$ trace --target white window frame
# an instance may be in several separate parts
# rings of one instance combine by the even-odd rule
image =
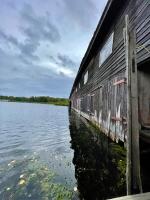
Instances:
[[[88,80],[88,71],[87,71],[84,76],[84,84],[86,84]]]
[[[99,58],[99,68],[111,54],[113,50],[113,44],[114,36],[114,32],[112,32],[109,36],[102,48],[101,47]]]

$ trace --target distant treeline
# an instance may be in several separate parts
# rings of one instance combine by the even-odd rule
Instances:
[[[6,100],[12,102],[21,102],[36,103],[54,104],[55,105],[68,106],[69,104],[69,100],[65,98],[57,98],[45,96],[41,96],[37,97],[36,96],[28,97],[22,97],[6,96],[0,96],[0,100],[4,100],[4,101]]]

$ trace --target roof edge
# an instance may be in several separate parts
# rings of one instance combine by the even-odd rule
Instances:
[[[108,0],[108,1],[101,16],[95,31],[94,32],[94,33],[91,39],[85,54],[82,60],[78,71],[72,87],[69,98],[70,99],[73,92],[74,88],[76,84],[76,82],[81,70],[82,69],[87,58],[91,49],[100,30],[103,23],[110,8],[114,0]]]

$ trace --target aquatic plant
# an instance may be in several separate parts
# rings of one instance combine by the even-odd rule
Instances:
[[[63,185],[55,182],[54,178],[57,175],[46,166],[35,159],[30,159],[29,163],[28,164],[24,170],[23,170],[18,178],[18,180],[12,187],[8,187],[6,188],[4,196],[8,199],[17,200],[25,200],[29,199],[38,200],[52,200],[50,199],[57,200],[68,200],[72,199],[73,192],[69,189]]]

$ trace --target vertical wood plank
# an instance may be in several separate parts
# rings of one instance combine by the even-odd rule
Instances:
[[[132,134],[131,138],[132,144],[132,150],[131,154],[132,162],[132,183],[133,191],[142,192],[142,187],[140,173],[140,165],[139,140],[139,129],[138,110],[138,90],[137,75],[137,71],[136,52],[136,34],[135,30],[131,30],[133,31],[130,31],[130,49],[129,47],[130,52],[131,66],[130,70],[131,84],[131,112],[132,120],[131,118],[132,124],[131,123]]]
[[[125,51],[126,65],[126,69],[127,87],[127,162],[126,173],[127,191],[127,195],[131,194],[131,104],[130,100],[131,92],[131,86],[130,84],[131,80],[130,73],[130,64],[129,59],[130,61],[129,52],[129,18],[127,14],[125,17],[125,24],[124,35]]]
[[[133,192],[142,192],[142,187],[140,173],[140,164],[139,143],[139,131],[138,110],[138,96],[137,77],[137,73],[136,52],[136,35],[134,30],[130,31],[129,30],[129,19],[127,14],[125,17],[125,24],[126,24],[124,32],[125,43],[126,61],[126,66],[127,88],[127,164],[126,173],[127,189],[127,193],[128,195],[132,193]]]

